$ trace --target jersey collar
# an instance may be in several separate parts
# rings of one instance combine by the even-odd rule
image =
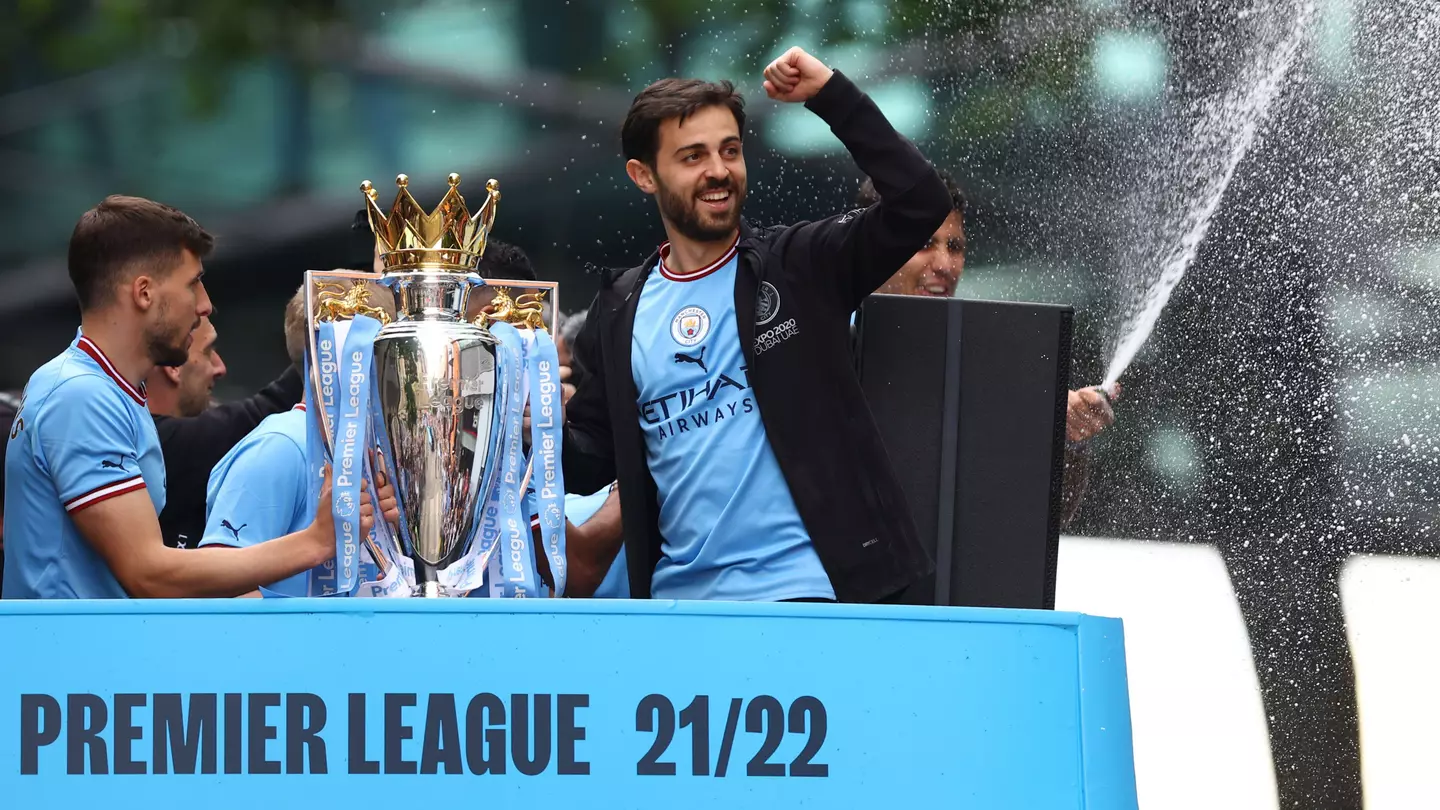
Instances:
[[[147,404],[146,387],[143,380],[138,389],[122,377],[114,365],[100,348],[87,337],[81,335],[78,339],[76,344],[79,349],[93,359],[106,374],[133,400],[142,407]]]
[[[686,273],[680,273],[670,270],[665,263],[670,251],[671,246],[668,241],[662,244],[659,249],[658,269],[662,276],[668,280],[685,282],[697,280],[711,274],[725,265],[736,255],[739,238],[738,232],[736,238],[721,257],[705,267]]]

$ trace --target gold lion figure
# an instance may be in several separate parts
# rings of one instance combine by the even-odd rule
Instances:
[[[524,294],[512,299],[508,287],[494,287],[495,295],[489,306],[476,317],[475,322],[486,327],[496,323],[509,323],[514,326],[535,329],[543,329],[543,299],[546,291]]]
[[[523,294],[514,300],[514,321],[536,330],[544,329],[543,314],[544,310],[543,299],[546,291],[542,291],[535,293]]]
[[[317,282],[317,294],[323,296],[319,302],[317,320],[330,321],[351,319],[358,315],[367,315],[375,318],[383,324],[390,324],[390,317],[384,309],[369,305],[370,292],[364,282],[356,281],[347,289],[344,282]]]

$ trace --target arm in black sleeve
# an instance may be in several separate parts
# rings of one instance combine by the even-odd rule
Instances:
[[[587,371],[566,407],[565,438],[562,453],[562,462],[567,492],[587,494],[597,491],[615,481],[614,449],[605,384],[605,369],[602,342],[602,319],[599,314],[601,296],[597,296],[588,313],[585,325],[575,339],[571,352]]]
[[[853,311],[861,301],[900,269],[935,234],[953,208],[949,195],[937,171],[908,139],[898,133],[871,99],[838,70],[805,106],[824,120],[850,153],[859,168],[870,177],[881,201],[869,208],[800,226],[809,236],[795,241],[809,244],[809,261],[804,263],[812,273],[829,278],[847,311]]]
[[[238,442],[257,427],[265,417],[291,409],[303,399],[303,377],[299,368],[292,364],[282,375],[259,392],[246,399],[216,406],[194,417],[168,419],[171,440],[188,453],[199,454],[209,461],[203,472],[207,478],[210,469]]]

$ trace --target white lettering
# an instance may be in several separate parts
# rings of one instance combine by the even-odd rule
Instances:
[[[511,583],[523,581],[523,559],[524,547],[523,538],[519,530],[518,524],[515,519],[511,518],[506,520],[506,529],[509,536],[509,547],[512,573],[508,579]]]
[[[364,382],[363,359],[363,353],[358,350],[352,354],[352,359],[349,388],[349,403],[352,411],[358,411],[363,393]],[[346,416],[358,416],[358,413],[351,413]]]
[[[321,378],[321,394],[327,407],[333,401],[334,393],[334,377],[338,370],[332,341],[322,338],[318,344],[319,361]]]

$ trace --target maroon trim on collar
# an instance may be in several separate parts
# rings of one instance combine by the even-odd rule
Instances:
[[[739,238],[737,232],[737,237],[721,257],[706,267],[690,272],[682,274],[669,270],[666,265],[666,258],[670,251],[670,242],[660,245],[658,267],[662,276],[668,280],[680,282],[694,281],[709,275],[718,270],[730,261],[736,255]]]
[[[88,338],[82,335],[77,342],[78,348],[91,357],[122,390],[139,405],[145,406],[147,401],[143,382],[138,390],[122,377],[114,365],[100,348]]]

